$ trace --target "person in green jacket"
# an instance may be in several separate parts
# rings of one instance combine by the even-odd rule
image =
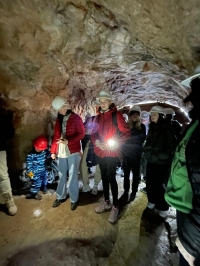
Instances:
[[[180,259],[179,266],[200,265],[200,136],[200,73],[199,76],[187,83],[187,79],[183,84],[190,84],[191,92],[185,99],[184,102],[192,104],[193,107],[189,114],[192,119],[190,124],[182,134],[182,138],[177,147],[174,158],[172,163],[170,176],[165,195],[165,200],[173,207],[177,209],[177,235],[176,244],[180,252]]]

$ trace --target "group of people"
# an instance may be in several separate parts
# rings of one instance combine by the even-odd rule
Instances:
[[[176,242],[180,252],[180,265],[195,265],[200,255],[200,168],[199,163],[200,155],[199,126],[200,112],[200,77],[197,77],[190,82],[191,94],[183,101],[192,103],[193,108],[190,112],[192,122],[182,134],[180,124],[173,119],[174,113],[173,109],[169,108],[164,109],[157,105],[152,107],[149,113],[141,111],[139,105],[134,105],[129,112],[128,123],[124,118],[122,114],[116,107],[112,100],[112,95],[107,91],[101,91],[97,98],[99,108],[97,116],[88,116],[84,125],[81,117],[73,112],[70,105],[65,98],[58,96],[53,99],[52,106],[58,112],[50,152],[51,159],[58,158],[59,179],[56,194],[56,198],[52,207],[57,207],[63,203],[69,195],[71,202],[71,210],[75,210],[78,206],[79,194],[78,175],[80,166],[81,175],[83,180],[83,192],[90,191],[88,175],[91,166],[96,166],[96,170],[92,192],[95,196],[98,191],[98,183],[102,180],[104,199],[95,209],[96,214],[111,211],[108,219],[113,225],[117,220],[119,210],[118,187],[116,179],[116,170],[121,162],[124,173],[124,192],[122,196],[124,201],[134,201],[140,180],[141,161],[145,161],[145,173],[148,202],[147,209],[157,209],[160,216],[166,218],[169,206],[175,207],[177,211],[177,217],[178,237]],[[41,200],[40,190],[47,194],[45,171],[45,161],[48,154],[48,142],[45,137],[40,136],[33,141],[34,150],[27,155],[27,172],[31,179],[31,185],[30,194],[26,197]],[[17,212],[17,208],[13,200],[10,186],[6,187],[7,173],[5,153],[1,151],[1,178],[0,183],[9,213],[13,215]],[[130,187],[130,176],[131,170],[133,175],[132,182]],[[110,198],[109,188],[111,188],[112,198],[112,204]],[[141,123],[141,113],[145,123]],[[83,154],[81,157],[81,141]],[[67,177],[68,179],[68,192],[67,189]]]

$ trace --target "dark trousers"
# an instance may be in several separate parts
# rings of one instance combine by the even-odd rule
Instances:
[[[179,231],[184,223],[185,221],[185,217],[186,219],[187,214],[184,213],[177,210],[176,214],[177,222],[177,233],[179,237]],[[179,266],[189,266],[188,262],[185,259],[181,253],[180,252],[179,261]]]
[[[106,157],[102,158],[98,157],[98,161],[101,172],[101,175],[103,187],[104,197],[105,201],[108,201],[109,199],[109,185],[111,186],[111,190],[113,199],[113,204],[116,208],[118,205],[118,187],[116,179],[116,169],[118,165],[119,161],[119,159],[118,158]]]
[[[164,198],[164,196],[165,190],[163,186],[164,182],[168,179],[169,173],[169,165],[167,164],[154,164],[147,162],[146,175],[146,185],[148,201],[151,203],[155,204],[156,209],[163,211],[167,211],[169,207]]]
[[[138,186],[140,181],[140,166],[141,158],[138,158],[134,160],[128,157],[124,157],[123,160],[123,165],[122,165],[124,172],[124,190],[127,194],[129,192],[130,186],[130,175],[131,169],[133,174],[132,185],[132,195],[133,193],[134,197],[138,190]]]
[[[185,259],[181,253],[180,252],[179,261],[179,266],[189,266],[189,264]]]

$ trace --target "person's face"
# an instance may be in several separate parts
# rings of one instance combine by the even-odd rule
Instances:
[[[60,109],[59,110],[58,112],[60,113],[58,114],[65,115],[68,109],[69,108],[64,107]]]
[[[107,99],[102,98],[102,99],[99,100],[100,105],[103,111],[104,111],[108,110],[111,103],[111,101]]]
[[[133,122],[137,122],[139,120],[140,116],[138,113],[133,113],[131,116],[131,118]]]
[[[151,115],[151,121],[155,123],[157,123],[159,118],[159,113],[155,112],[152,112]]]
[[[145,119],[141,119],[141,122],[146,125],[149,123],[149,118]]]

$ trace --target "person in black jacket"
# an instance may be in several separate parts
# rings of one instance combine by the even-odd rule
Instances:
[[[171,125],[174,131],[177,141],[179,141],[181,137],[182,129],[182,127],[180,123],[176,120],[174,120],[175,112],[172,108],[165,108],[164,111],[166,115],[166,119],[168,119],[171,123]]]
[[[169,207],[164,198],[165,184],[168,180],[171,161],[173,157],[176,145],[176,140],[175,135],[170,123],[164,118],[164,109],[159,106],[153,106],[150,111],[151,121],[149,125],[149,129],[145,145],[143,149],[145,157],[147,161],[146,176],[146,183],[148,202],[148,208],[152,209],[156,208],[159,212],[158,212],[161,217],[165,218]]]
[[[186,129],[183,134],[182,139],[177,147],[172,164],[170,179],[167,185],[167,189],[165,194],[165,198],[169,204],[177,209],[177,231],[178,237],[176,241],[176,244],[180,252],[180,266],[196,265],[200,265],[200,136],[200,73],[199,76],[194,79],[190,82],[191,92],[184,100],[185,103],[192,103],[193,107],[189,114],[192,119],[191,124]],[[182,83],[187,85],[187,79]]]
[[[122,167],[124,171],[124,192],[122,196],[123,200],[127,201],[129,196],[130,182],[129,177],[130,179],[130,171],[132,170],[133,175],[132,186],[132,191],[130,197],[130,201],[134,200],[137,192],[140,179],[140,167],[142,151],[143,144],[145,140],[146,136],[146,130],[145,125],[141,123],[140,118],[140,116],[141,110],[139,106],[135,105],[130,110],[129,116],[130,116],[128,124],[131,131],[131,135],[129,139],[127,141],[124,146],[123,159]]]

